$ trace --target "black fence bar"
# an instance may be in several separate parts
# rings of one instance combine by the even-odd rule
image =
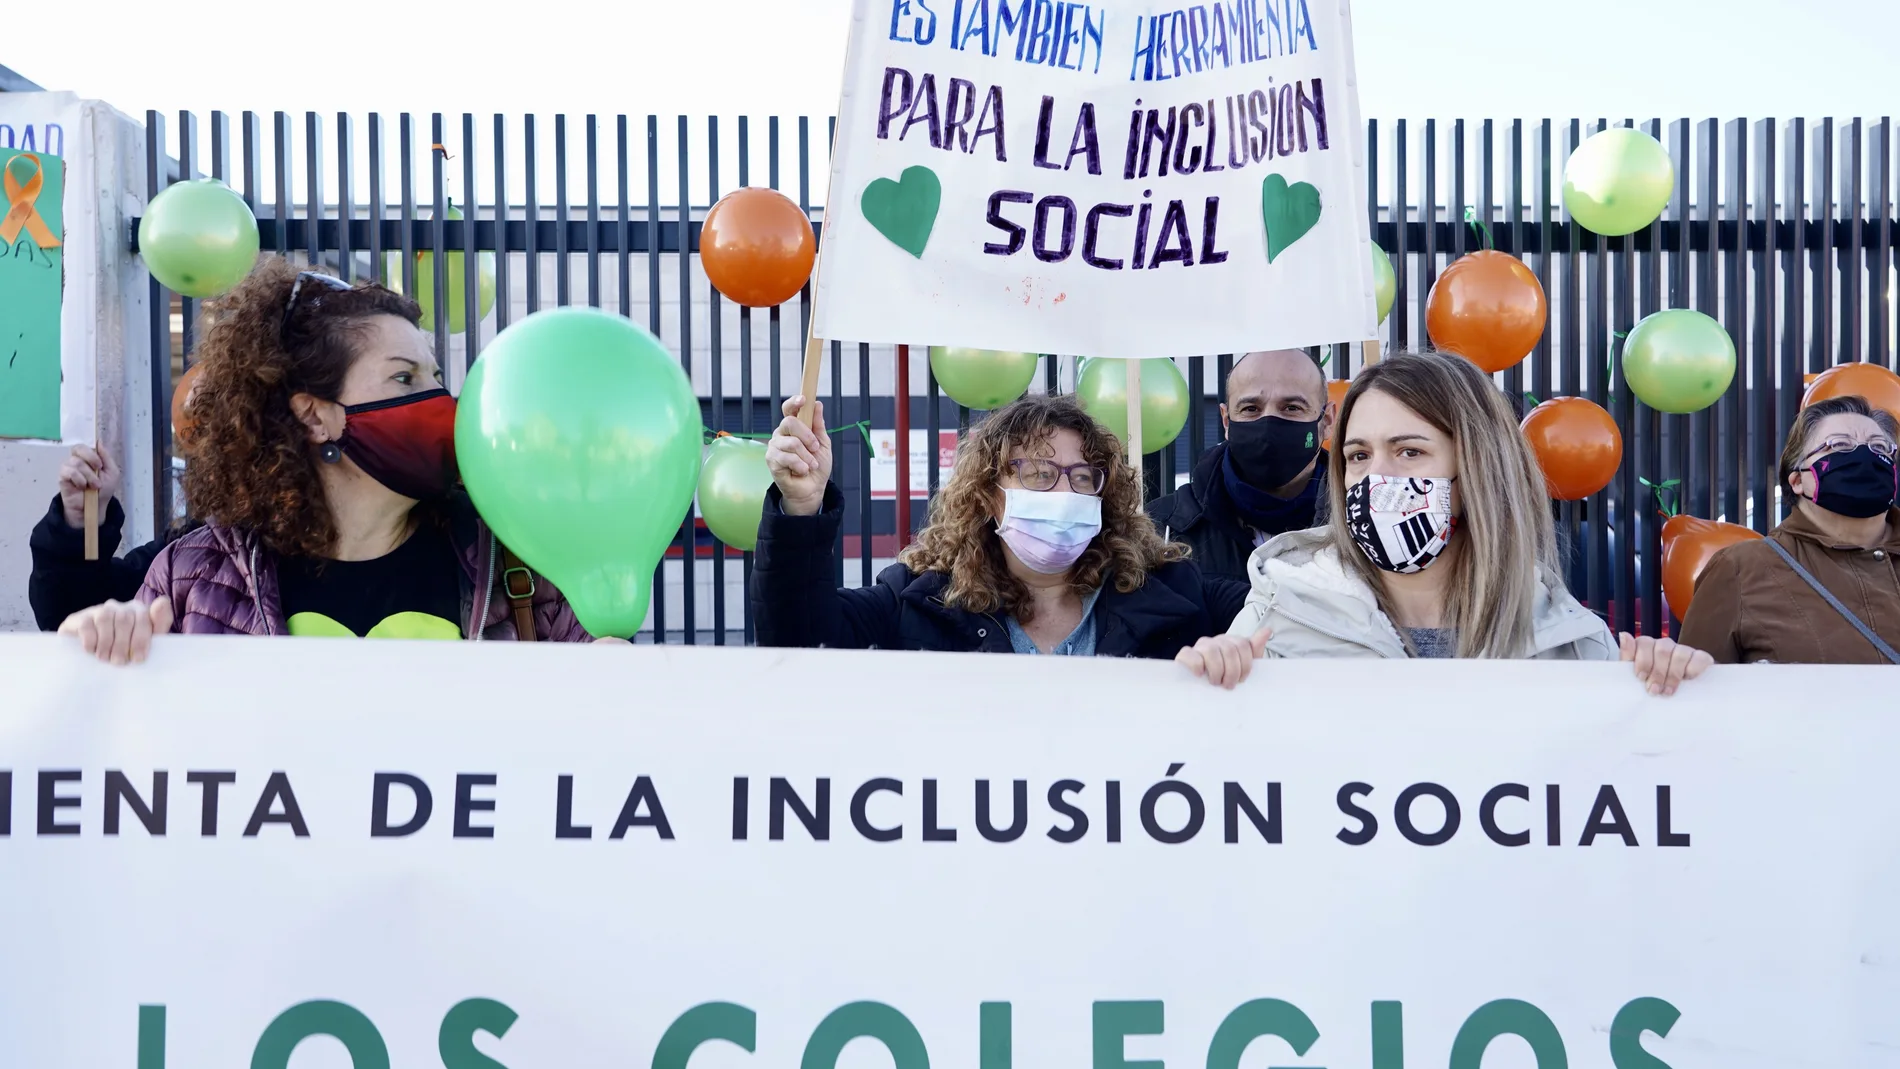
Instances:
[[[1665,609],[1659,590],[1662,513],[1651,487],[1664,481],[1663,413],[1638,404],[1640,432],[1638,485],[1632,507],[1632,520],[1642,518],[1641,574],[1642,634],[1652,636],[1662,635]],[[1637,321],[1661,309],[1664,242],[1660,220],[1644,231],[1639,283],[1640,289]],[[1664,132],[1660,118],[1651,118],[1646,131],[1661,142]]]
[[[689,645],[697,644],[695,612],[696,606],[695,564],[697,543],[695,518],[690,511],[682,523],[679,538],[684,547],[681,556],[683,634],[684,642]],[[682,367],[690,380],[693,371],[691,278],[692,266],[689,250],[682,248],[678,255],[679,328],[677,338]],[[679,116],[677,122],[677,187],[679,195],[678,217],[682,228],[690,222],[692,206],[689,186],[690,176],[690,137],[687,117]],[[560,211],[564,224],[566,213],[565,191],[563,187]],[[562,126],[557,116],[557,141]],[[564,266],[568,257],[562,254],[561,262]],[[661,629],[656,619],[656,632]]]
[[[709,280],[707,287],[708,310],[709,378],[709,428],[723,432],[726,428],[726,404],[723,374],[723,298]],[[726,645],[726,544],[714,534],[712,548],[713,606],[713,645]],[[707,204],[716,204],[721,197],[719,173],[719,123],[717,115],[707,117]],[[750,338],[744,338],[741,347],[741,359],[744,406],[750,409]],[[740,118],[741,137],[738,160],[744,185],[745,152],[743,135],[745,119]],[[743,332],[749,326],[749,310],[739,307]],[[690,539],[684,548],[685,554],[696,554],[696,548]],[[689,619],[686,627],[692,632],[696,625]]]
[[[659,129],[657,115],[648,115],[646,125],[647,224],[651,229],[658,226],[661,211],[659,172]],[[649,331],[657,338],[663,338],[661,319],[661,283],[660,250],[655,243],[646,248],[647,258]],[[666,563],[664,556],[655,568],[651,606],[652,637],[656,644],[666,643],[666,592],[665,575]],[[533,143],[530,137],[529,152],[532,159]]]
[[[1746,481],[1751,494],[1750,527],[1765,534],[1780,518],[1771,516],[1776,478],[1777,447],[1780,427],[1776,417],[1782,391],[1794,387],[1780,380],[1776,358],[1778,331],[1775,278],[1778,262],[1773,243],[1773,228],[1768,226],[1769,248],[1752,251],[1753,289],[1753,335],[1749,349],[1754,392],[1748,420],[1746,439],[1750,445]],[[1778,181],[1776,123],[1773,119],[1756,121],[1751,134],[1753,198],[1749,217],[1766,225],[1776,219]]]

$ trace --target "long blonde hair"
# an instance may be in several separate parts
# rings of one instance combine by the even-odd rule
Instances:
[[[1463,510],[1455,537],[1464,545],[1452,562],[1446,620],[1458,633],[1458,658],[1519,658],[1533,652],[1533,606],[1542,581],[1540,569],[1557,569],[1557,553],[1544,476],[1502,393],[1479,368],[1456,354],[1398,353],[1360,371],[1340,406],[1331,459],[1334,477],[1329,480],[1330,535],[1341,560],[1372,587],[1386,616],[1392,615],[1384,590],[1383,575],[1356,545],[1347,527],[1345,497],[1348,483],[1343,445],[1357,401],[1374,390],[1394,398],[1452,440],[1458,462],[1458,482]]]
[[[1102,530],[1071,569],[1071,587],[1082,596],[1097,588],[1111,572],[1116,589],[1125,594],[1143,585],[1150,569],[1185,558],[1185,547],[1163,541],[1143,510],[1138,475],[1124,460],[1118,439],[1069,397],[1030,395],[993,412],[961,442],[952,474],[932,505],[929,523],[897,558],[915,573],[942,572],[950,578],[944,604],[976,613],[1006,612],[1025,624],[1034,617],[1028,588],[1009,571],[1000,540],[995,533],[997,501],[1004,465],[1012,448],[1022,449],[1048,440],[1057,430],[1068,429],[1081,437],[1084,461],[1107,471],[1102,497]]]

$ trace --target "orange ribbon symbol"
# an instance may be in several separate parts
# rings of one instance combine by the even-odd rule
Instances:
[[[4,218],[0,218],[0,239],[10,243],[16,241],[23,227],[42,249],[58,248],[61,243],[59,237],[53,234],[37,210],[36,203],[44,184],[43,165],[38,155],[23,153],[15,159],[30,160],[34,168],[32,175],[23,186],[15,177],[10,160],[4,170],[4,200],[9,206]]]

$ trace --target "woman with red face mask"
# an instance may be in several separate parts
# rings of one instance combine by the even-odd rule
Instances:
[[[511,559],[459,488],[454,452],[455,400],[447,391],[414,302],[382,286],[351,284],[271,258],[229,294],[208,303],[198,357],[202,369],[193,405],[192,457],[183,478],[188,507],[207,524],[165,547],[154,559],[135,603],[109,603],[73,615],[60,627],[101,658],[118,664],[143,659],[153,633],[436,639],[590,641],[558,591]]]

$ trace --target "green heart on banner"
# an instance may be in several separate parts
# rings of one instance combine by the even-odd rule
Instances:
[[[1319,190],[1311,184],[1303,182],[1289,186],[1284,177],[1278,173],[1267,175],[1262,184],[1262,212],[1268,239],[1268,259],[1270,263],[1282,252],[1310,231],[1320,218],[1322,210]]]
[[[867,186],[861,197],[861,212],[875,229],[894,244],[920,259],[933,229],[941,202],[941,184],[937,175],[927,167],[913,166],[904,170],[899,180],[876,179]]]

